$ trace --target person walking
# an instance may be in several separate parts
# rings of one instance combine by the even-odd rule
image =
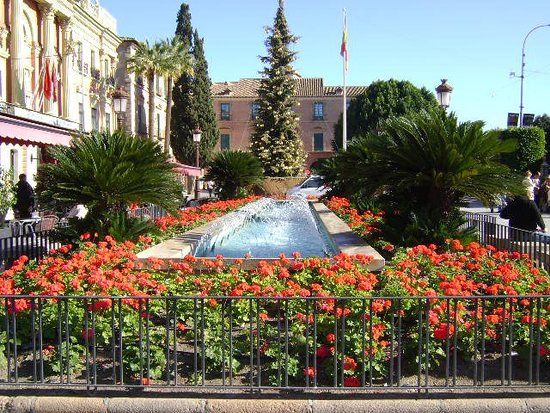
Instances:
[[[548,210],[548,206],[550,186],[550,176],[545,179],[544,179],[538,190],[538,200],[537,204],[539,208],[540,211],[544,213]]]
[[[500,214],[501,218],[509,220],[509,226],[512,228],[531,232],[536,231],[538,226],[544,233],[545,229],[545,223],[535,202],[525,196],[515,196],[503,209]],[[512,240],[528,241],[526,238],[526,234],[519,231],[510,230]]]
[[[528,199],[533,200],[534,200],[534,184],[532,179],[531,178],[532,175],[530,171],[526,171],[522,183],[526,191],[526,195]]]
[[[16,203],[13,208],[17,211],[17,217],[21,219],[31,218],[32,211],[34,204],[34,191],[31,185],[27,182],[27,178],[25,174],[19,175],[19,180],[16,186]]]
[[[539,193],[539,189],[541,185],[543,182],[541,179],[541,172],[536,172],[531,178],[532,182],[534,198],[535,203],[538,207],[539,204],[538,199]]]

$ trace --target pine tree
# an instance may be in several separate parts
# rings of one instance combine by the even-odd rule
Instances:
[[[295,97],[297,83],[292,63],[296,57],[296,52],[290,50],[290,45],[296,42],[298,38],[290,33],[284,12],[284,1],[280,0],[273,27],[268,29],[268,36],[265,43],[268,53],[266,57],[261,57],[261,61],[266,65],[262,73],[261,83],[258,92],[258,113],[255,125],[255,130],[251,138],[251,149],[263,165],[266,176],[298,176],[303,170],[306,156],[299,131],[299,117],[294,109],[297,104]]]
[[[195,145],[192,138],[192,130],[197,126],[203,131],[200,146],[201,165],[211,158],[211,153],[219,138],[219,133],[211,91],[211,81],[208,75],[208,65],[204,53],[204,39],[200,38],[196,29],[193,33],[191,22],[191,16],[188,5],[184,3],[181,7],[178,16],[176,35],[181,37],[188,45],[190,52],[194,59],[193,68],[194,75],[183,74],[176,82],[173,91],[173,103],[171,125],[171,145],[176,159],[180,162],[191,165],[195,165]]]

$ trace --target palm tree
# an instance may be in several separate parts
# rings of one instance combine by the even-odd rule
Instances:
[[[482,121],[458,123],[456,116],[436,110],[391,119],[385,123],[378,134],[371,133],[355,139],[346,152],[340,152],[331,160],[323,164],[321,172],[333,187],[351,196],[358,196],[364,200],[380,200],[388,210],[399,210],[402,217],[408,213],[412,220],[422,221],[424,227],[436,226],[443,222],[453,222],[450,228],[460,221],[459,207],[464,197],[473,197],[488,205],[500,194],[521,193],[521,178],[500,162],[500,155],[515,150],[516,142],[500,141],[498,132],[484,132]]]
[[[140,42],[135,53],[127,62],[127,68],[129,73],[134,73],[147,78],[148,86],[148,137],[153,140],[155,128],[155,79],[162,71],[165,60],[163,47],[162,43],[156,43],[151,47],[147,41]]]
[[[74,137],[70,147],[57,146],[51,148],[50,153],[57,163],[41,165],[37,187],[44,188],[39,195],[41,200],[47,203],[55,202],[72,205],[84,204],[89,210],[88,216],[109,225],[109,217],[118,214],[126,215],[127,207],[133,203],[151,203],[172,211],[178,210],[181,200],[181,189],[177,176],[158,142],[145,138],[131,136],[120,130],[111,134],[107,132],[95,132],[91,134]],[[55,185],[47,184],[55,181]]]
[[[166,153],[170,152],[171,119],[173,99],[173,94],[174,80],[184,74],[193,75],[193,60],[186,45],[179,36],[172,38],[162,42],[163,54],[164,58],[161,69],[161,73],[167,80],[167,102],[164,145],[164,149]]]
[[[222,199],[227,199],[245,195],[249,189],[263,181],[264,176],[262,167],[259,160],[249,152],[241,151],[224,151],[215,155],[209,164],[208,171],[204,178],[207,181],[213,181]]]

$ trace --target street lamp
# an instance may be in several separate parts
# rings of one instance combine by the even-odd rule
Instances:
[[[525,66],[525,55],[526,57],[525,50],[526,42],[530,34],[536,30],[545,27],[550,27],[550,24],[543,24],[533,27],[527,34],[524,39],[522,49],[522,55],[521,74],[520,79],[521,77],[520,96],[520,111],[519,118],[520,126],[524,126],[523,119],[523,111],[524,107],[523,103],[524,87],[524,82],[525,74],[524,76]]]
[[[200,159],[199,147],[202,133],[201,129],[197,126],[193,131],[192,133],[194,142],[196,147],[196,167],[198,168],[200,167],[199,163]],[[195,189],[195,199],[198,200],[199,198],[199,180],[197,176],[196,180]]]
[[[113,96],[113,102],[114,110],[117,116],[117,129],[121,128],[120,127],[120,121],[119,117],[121,114],[126,112],[127,104],[129,95],[121,85],[113,93],[112,98]]]
[[[441,79],[441,84],[435,89],[437,93],[437,99],[440,105],[445,109],[447,109],[450,105],[451,96],[453,89],[451,85],[447,83],[447,79]]]

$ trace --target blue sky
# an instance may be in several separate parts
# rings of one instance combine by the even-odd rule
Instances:
[[[455,87],[450,108],[463,120],[484,120],[488,127],[505,127],[507,112],[519,112],[520,79],[509,76],[511,72],[520,73],[522,41],[528,31],[538,24],[550,23],[550,0],[286,0],[286,11],[291,30],[301,38],[295,47],[299,54],[295,67],[304,77],[323,77],[328,85],[342,84],[342,68],[340,54],[342,8],[347,8],[350,58],[348,84],[366,85],[377,79],[404,79],[433,90],[444,77]],[[242,77],[255,77],[261,67],[257,56],[264,53],[265,26],[272,24],[277,0],[189,0],[193,24],[204,38],[212,81],[236,80]],[[181,0],[102,0],[101,4],[118,19],[119,34],[153,41],[173,35],[176,16]],[[529,38],[526,50],[525,113],[550,113],[550,27],[535,31]]]

